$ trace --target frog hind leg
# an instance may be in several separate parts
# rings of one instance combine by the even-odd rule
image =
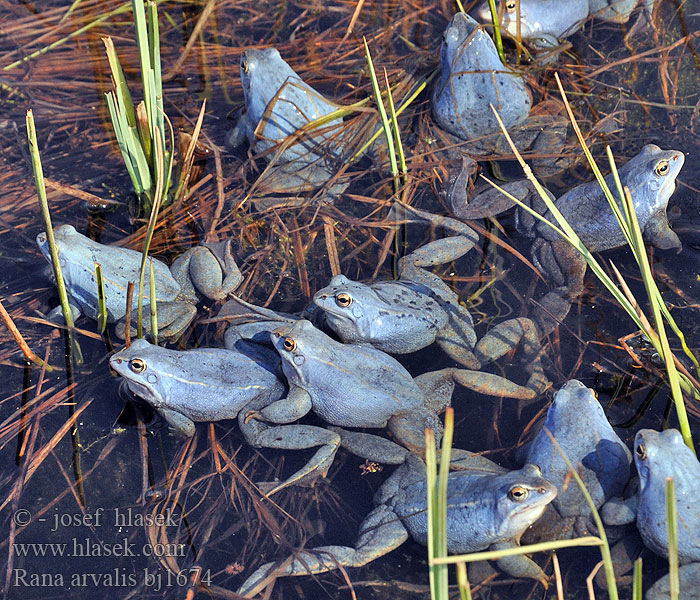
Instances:
[[[367,516],[360,527],[360,532],[354,548],[342,546],[324,546],[301,552],[295,557],[281,563],[268,563],[256,570],[239,589],[237,593],[245,597],[251,597],[258,593],[274,579],[286,576],[298,576],[328,572],[338,568],[357,567],[362,566],[394,550],[408,539],[408,532],[391,508],[385,505],[380,505]]]
[[[242,281],[242,277],[232,253],[230,240],[223,242],[217,242],[196,246],[188,250],[176,259],[170,269],[173,276],[181,287],[183,297],[190,300],[196,299],[197,291],[212,300],[222,299],[234,291]]]
[[[419,407],[408,412],[395,415],[388,420],[388,428],[392,435],[396,438],[399,443],[415,454],[423,455],[425,450],[425,429],[432,429],[435,436],[436,444],[440,441],[443,429],[442,424],[436,413],[428,407]]]
[[[171,341],[178,338],[195,318],[196,314],[196,307],[188,302],[178,300],[170,302],[157,302],[157,318],[159,339]],[[144,305],[142,311],[142,327],[145,334],[150,333],[150,310],[149,305]],[[125,339],[126,323],[123,317],[116,325],[116,334],[121,339]],[[131,324],[130,335],[135,337],[136,333],[137,312],[133,307],[131,315]]]
[[[239,413],[239,426],[247,441],[252,447],[288,450],[301,450],[311,448],[320,447],[305,465],[283,481],[256,483],[261,491],[268,497],[291,485],[311,485],[320,477],[326,477],[328,470],[333,462],[336,452],[340,445],[340,436],[335,432],[311,425],[293,425],[272,426],[254,419],[249,419],[246,424]]]
[[[434,373],[443,373],[447,376],[451,377],[454,382],[462,386],[481,394],[499,397],[510,397],[516,399],[528,400],[534,398],[536,394],[534,390],[527,387],[521,386],[505,378],[486,372],[466,369],[448,368]]]
[[[473,321],[468,311],[460,305],[450,303],[443,306],[448,317],[447,323],[441,329],[436,337],[436,342],[447,355],[464,367],[470,369],[479,369],[481,365],[473,350],[476,343],[476,335],[473,328]]]
[[[343,429],[339,427],[329,426],[328,429],[333,431],[339,435],[341,440],[341,446],[349,452],[364,459],[381,463],[394,465],[402,464],[406,459],[409,453],[407,449],[385,438],[372,434],[347,430]]]
[[[559,286],[549,292],[539,301],[540,306],[534,315],[540,327],[542,336],[547,335],[553,331],[569,312],[572,302],[578,298],[583,290],[583,281],[587,266],[584,258],[564,240],[548,240],[539,237],[533,244],[532,251],[532,257],[534,265],[545,275],[547,280]]]
[[[527,361],[527,370],[531,373],[526,386],[538,394],[543,392],[550,384],[544,373],[541,361],[541,348],[539,332],[534,322],[528,318],[521,317],[508,320],[495,326],[476,344],[475,351],[476,357],[481,364],[487,364],[496,360],[505,354],[520,346]]]

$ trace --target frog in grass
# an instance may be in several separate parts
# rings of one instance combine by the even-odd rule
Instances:
[[[240,74],[246,108],[226,141],[235,148],[247,140],[253,153],[264,154],[271,163],[256,184],[262,193],[273,194],[297,193],[314,189],[326,183],[348,159],[346,144],[342,130],[343,118],[336,118],[318,127],[308,127],[311,123],[329,115],[341,107],[327,99],[309,85],[282,59],[278,50],[274,48],[246,49],[240,58]],[[331,186],[330,194],[337,197],[347,185],[339,182]],[[259,200],[263,205],[268,206],[265,200]]]
[[[500,24],[501,30],[514,37],[518,35],[536,48],[546,48],[556,46],[560,40],[574,34],[589,17],[604,21],[626,24],[640,0],[570,0],[564,4],[558,0],[520,0],[518,8],[515,0],[505,0],[503,14]],[[637,31],[645,20],[649,23],[656,0],[643,0],[641,10],[640,21],[632,27],[631,33]],[[483,2],[477,12],[479,19],[486,24],[493,22],[488,2]]]
[[[94,263],[100,264],[102,271],[107,322],[112,323],[119,321],[125,316],[128,282],[134,282],[135,288],[132,297],[132,305],[135,309],[138,296],[138,285],[142,253],[131,249],[98,243],[81,234],[71,224],[55,227],[54,234],[59,260],[74,321],[83,313],[92,318],[98,317],[98,297]],[[196,313],[197,292],[213,300],[223,299],[238,287],[242,278],[232,253],[230,241],[199,245],[185,252],[169,267],[157,259],[153,259],[153,265],[158,313],[159,335],[165,339],[176,339],[193,320]],[[37,244],[49,264],[51,260],[46,233],[42,232],[37,237]],[[147,267],[144,282],[143,302],[146,307],[150,303],[149,286],[149,271]],[[59,307],[49,314],[50,319],[60,314]],[[118,326],[117,333],[124,332]]]
[[[370,345],[389,354],[403,354],[417,351],[435,343],[452,359],[468,369],[477,370],[519,346],[523,348],[524,360],[531,375],[527,386],[540,393],[548,384],[539,359],[539,336],[535,324],[528,318],[515,318],[500,323],[477,342],[473,321],[468,309],[460,304],[458,295],[437,275],[430,271],[429,267],[454,261],[469,252],[478,240],[478,235],[468,226],[458,220],[433,214],[407,205],[396,203],[392,209],[390,220],[402,213],[405,221],[427,223],[441,227],[453,235],[438,239],[416,249],[398,261],[398,279],[377,281],[366,284],[336,274],[327,286],[317,291],[313,298],[314,305],[323,312],[325,323],[343,342]]]
[[[621,494],[629,479],[632,460],[630,451],[611,426],[601,405],[592,390],[579,381],[572,379],[564,384],[555,395],[540,430],[527,447],[522,461],[539,465],[544,477],[557,487],[558,495],[547,510],[547,514],[537,525],[533,537],[546,540],[567,538],[593,533],[590,507],[576,482],[570,479],[569,469],[563,457],[554,445],[553,438],[563,453],[579,474],[596,507],[600,508],[606,501]]]
[[[130,346],[110,356],[110,367],[123,378],[131,392],[149,404],[178,435],[189,437],[195,434],[195,422],[215,422],[237,418],[240,429],[249,444],[254,447],[284,450],[309,448],[322,444],[310,463],[314,468],[303,467],[282,482],[258,484],[261,490],[270,495],[292,484],[300,484],[326,473],[340,444],[340,438],[335,432],[308,425],[296,424],[273,426],[245,418],[247,411],[260,410],[280,399],[284,394],[286,388],[279,367],[279,358],[274,351],[254,343],[240,341],[231,348],[199,348],[187,350],[173,350],[154,345],[143,339],[134,339]]]
[[[511,150],[502,133],[493,109],[495,109],[520,150],[530,149],[539,154],[559,155],[565,142],[568,123],[561,115],[562,104],[552,101],[543,102],[533,108],[532,96],[522,73],[503,64],[492,40],[479,24],[468,14],[458,13],[453,16],[444,33],[440,54],[440,72],[432,91],[432,114],[438,126],[453,138],[456,145],[469,156],[492,159],[499,154],[510,154]],[[541,168],[551,172],[561,159],[545,157],[534,162],[534,168]]]
[[[681,243],[678,237],[669,227],[666,213],[669,200],[675,190],[677,178],[685,160],[683,152],[676,150],[665,150],[654,144],[646,144],[639,153],[618,169],[621,184],[629,189],[638,223],[645,240],[661,250],[680,249]],[[541,306],[535,313],[543,334],[551,332],[569,311],[571,303],[582,294],[586,263],[579,252],[548,226],[521,208],[516,208],[516,228],[533,240],[530,249],[532,262],[554,288],[538,301]],[[558,198],[547,192],[559,210],[589,251],[598,252],[626,245],[626,240],[598,182],[594,180],[576,186]],[[458,217],[470,220],[497,215],[515,206],[512,200],[496,190],[489,190],[469,200],[465,196],[452,202]],[[528,181],[507,183],[506,189],[537,212],[556,224],[555,220]],[[611,191],[616,189],[612,173],[604,178]]]
[[[451,553],[463,553],[511,548],[518,545],[521,534],[542,515],[547,506],[556,496],[556,488],[542,476],[538,466],[529,464],[519,470],[508,471],[478,455],[466,456],[461,457],[461,469],[448,474],[447,491],[447,550]],[[386,439],[367,445],[382,448],[383,452],[373,459],[384,461],[387,456],[401,456],[402,463],[376,493],[374,499],[375,508],[363,521],[354,547],[331,545],[302,551],[290,561],[267,563],[251,574],[237,591],[243,596],[252,597],[274,577],[299,576],[330,571],[337,568],[358,567],[380,558],[405,542],[410,536],[421,545],[427,545],[427,487],[424,464],[419,458],[399,449],[392,449]],[[513,555],[497,560],[498,566],[510,576],[536,579],[546,584],[547,578],[538,565],[525,555]]]
[[[696,600],[700,584],[700,509],[696,500],[700,492],[700,463],[692,449],[686,445],[679,431],[672,428],[661,432],[644,428],[636,433],[634,444],[634,460],[639,478],[638,493],[626,500],[618,499],[609,501],[603,508],[602,516],[607,526],[635,522],[645,546],[663,557],[668,557],[667,521],[666,516],[666,487],[668,478],[672,479],[676,501],[677,527],[677,548],[679,567],[679,587],[681,600]],[[669,575],[666,574],[646,591],[645,600],[661,600],[669,597]]]

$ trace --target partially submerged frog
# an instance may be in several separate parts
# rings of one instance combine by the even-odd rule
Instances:
[[[314,470],[302,468],[283,482],[261,485],[268,494],[272,494],[289,485],[316,478],[319,470],[324,476],[341,441],[337,433],[306,425],[290,425],[275,427],[245,418],[246,411],[261,409],[282,397],[286,388],[279,372],[279,359],[275,352],[252,343],[239,342],[233,349],[215,348],[200,348],[183,351],[167,349],[150,343],[143,339],[135,339],[130,346],[111,356],[110,365],[126,382],[132,392],[150,404],[175,431],[188,437],[195,433],[195,422],[207,422],[238,418],[239,426],[248,443],[256,448],[301,449],[315,447],[320,439],[325,444],[316,454],[313,460]]]
[[[278,327],[271,335],[272,343],[282,359],[282,369],[290,387],[286,397],[259,410],[247,412],[246,420],[283,424],[293,422],[312,411],[328,423],[345,427],[387,428],[398,442],[415,453],[422,453],[425,445],[424,428],[433,428],[439,440],[442,427],[437,415],[450,404],[455,382],[485,394],[525,399],[534,398],[535,392],[495,375],[462,369],[447,368],[413,377],[396,359],[372,347],[337,342],[304,319]],[[317,445],[326,444],[327,430],[320,429]],[[311,438],[305,440],[311,446]]]
[[[634,450],[634,459],[639,477],[639,488],[637,494],[626,501],[609,502],[604,508],[603,517],[607,524],[617,525],[636,520],[637,528],[646,546],[661,556],[668,557],[667,526],[665,502],[666,478],[672,478],[676,501],[677,521],[677,547],[679,564],[680,598],[684,600],[696,600],[700,584],[700,508],[696,500],[700,495],[700,463],[693,452],[684,442],[680,432],[674,429],[658,432],[648,429],[642,429],[635,435]],[[645,593],[646,600],[659,600],[669,597],[669,576],[665,575]]]
[[[614,431],[593,391],[577,380],[570,380],[556,393],[540,431],[532,441],[526,453],[524,462],[536,464],[541,468],[543,476],[558,488],[558,495],[548,510],[543,529],[545,539],[571,537],[575,534],[585,535],[589,529],[590,509],[580,489],[573,480],[569,481],[569,470],[563,458],[552,442],[548,434],[552,435],[583,481],[597,509],[613,497],[621,494],[629,478],[632,459],[630,451]]]
[[[453,359],[469,369],[479,369],[482,365],[495,360],[522,342],[529,370],[532,374],[528,386],[540,393],[547,383],[537,356],[539,349],[539,335],[533,322],[525,318],[512,319],[498,325],[477,343],[472,317],[467,309],[460,304],[457,294],[443,282],[440,277],[429,271],[428,267],[456,260],[473,248],[478,236],[470,227],[454,219],[438,216],[407,206],[400,205],[409,213],[433,224],[442,226],[458,235],[436,240],[417,249],[401,259],[398,264],[399,279],[366,284],[350,280],[341,274],[333,277],[329,284],[314,295],[313,302],[324,312],[326,323],[345,343],[368,344],[390,354],[402,354],[417,351],[435,342]]]
[[[246,108],[228,140],[231,145],[238,146],[246,139],[255,153],[267,152],[268,160],[274,156],[274,164],[265,172],[265,181],[257,184],[270,193],[279,193],[312,189],[326,182],[342,163],[341,150],[343,146],[337,138],[342,119],[335,119],[317,128],[309,129],[309,124],[341,108],[327,99],[302,80],[300,76],[283,60],[275,48],[249,49],[242,53],[240,61],[240,73]],[[270,150],[279,145],[278,154]]]
[[[619,23],[626,23],[639,0],[568,0],[565,4],[558,0],[519,0],[519,33],[518,29],[518,13],[515,0],[504,0],[505,7],[500,25],[501,29],[508,32],[512,36],[520,35],[522,39],[530,41],[535,47],[545,47],[556,46],[559,40],[573,34],[589,16],[602,20]],[[483,23],[492,23],[492,18],[488,3],[484,2],[478,9],[478,16]],[[644,0],[642,18],[649,20],[656,0]],[[633,30],[639,26],[635,25]]]
[[[54,229],[60,264],[74,320],[83,312],[91,318],[98,317],[98,304],[95,263],[100,264],[103,276],[107,322],[117,322],[125,316],[128,281],[135,284],[132,301],[135,313],[142,253],[134,250],[98,243],[81,234],[72,225],[62,225]],[[230,249],[230,241],[201,245],[190,249],[177,259],[170,268],[157,259],[153,259],[159,328],[159,334],[164,338],[177,338],[193,319],[196,313],[197,291],[212,299],[222,299],[237,288],[242,278]],[[49,263],[51,259],[46,236],[43,231],[37,237],[37,244]],[[147,267],[144,282],[144,306],[149,304],[149,276]],[[53,314],[58,314],[59,308]]]
[[[490,549],[497,550],[517,546],[522,532],[539,518],[556,495],[556,488],[541,475],[538,466],[529,464],[519,470],[506,471],[478,456],[474,469],[449,473],[447,488],[447,550],[452,553],[464,553]],[[422,545],[427,545],[427,518],[425,466],[417,457],[407,455],[405,461],[379,489],[374,498],[375,508],[362,522],[355,547],[325,546],[301,552],[279,569],[279,563],[268,563],[256,570],[241,586],[237,593],[250,598],[261,590],[271,577],[294,576],[325,572],[344,567],[359,567],[388,553],[406,541],[409,535]],[[498,566],[511,576],[533,578],[546,583],[546,577],[538,565],[523,554],[498,559]]]
[[[684,153],[676,150],[664,150],[653,144],[646,144],[641,151],[618,170],[622,186],[629,188],[638,222],[646,241],[661,249],[681,249],[681,243],[678,237],[669,227],[666,213],[668,202],[675,189],[676,179],[684,163]],[[557,287],[539,301],[545,308],[537,314],[544,334],[550,332],[567,314],[571,304],[582,292],[586,263],[582,256],[552,229],[522,209],[516,208],[516,227],[534,240],[530,250],[533,263],[549,282]],[[596,180],[575,187],[554,201],[556,206],[587,248],[595,252],[616,248],[625,244],[626,240],[611,209]],[[456,215],[467,220],[497,215],[512,207],[514,202],[494,189],[479,195],[469,202],[453,203],[453,208],[460,208]],[[532,192],[531,185],[521,185],[522,193],[518,197],[552,222],[557,223],[540,198]],[[604,178],[611,191],[616,189],[611,173]]]
[[[457,13],[453,17],[443,35],[440,58],[440,75],[434,87],[432,98],[432,111],[436,122],[442,129],[456,138],[469,154],[490,156],[494,153],[510,152],[490,105],[495,108],[521,151],[528,148],[551,153],[554,146],[561,146],[566,139],[567,122],[558,115],[562,105],[549,102],[531,112],[532,98],[522,75],[506,66],[501,62],[492,40],[479,24],[466,13]]]

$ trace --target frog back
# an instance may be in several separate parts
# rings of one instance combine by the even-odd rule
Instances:
[[[501,63],[492,40],[471,16],[464,13],[458,13],[453,16],[443,36],[440,61],[441,72],[432,96],[434,116],[439,126],[466,141],[501,130],[489,104],[494,106],[508,128],[522,123],[529,114],[532,102],[530,94],[521,76]]]

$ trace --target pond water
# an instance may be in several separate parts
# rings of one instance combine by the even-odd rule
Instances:
[[[135,99],[142,97],[129,2],[89,0],[74,4],[54,1],[2,3],[0,54],[1,301],[33,351],[55,367],[50,373],[28,365],[4,326],[0,338],[1,403],[0,545],[7,564],[1,580],[7,598],[78,598],[183,597],[196,591],[191,582],[197,571],[210,588],[199,597],[229,598],[256,565],[286,556],[301,545],[352,544],[360,521],[372,508],[372,496],[392,467],[364,475],[364,461],[340,451],[327,479],[312,488],[290,489],[264,501],[250,484],[292,473],[312,453],[257,451],[247,446],[233,421],[199,425],[191,441],[173,436],[149,409],[131,401],[106,365],[110,350],[86,316],[76,322],[83,361],[67,373],[64,338],[42,318],[58,299],[34,239],[43,228],[33,183],[24,129],[25,110],[33,108],[54,225],[68,222],[97,241],[141,248],[145,220],[135,212],[129,180],[114,139],[103,94],[111,87],[102,37],[112,36]],[[361,40],[366,36],[377,69],[386,68],[396,101],[437,66],[442,34],[455,8],[448,0],[367,3],[228,0],[208,2],[159,1],[165,111],[176,130],[192,131],[202,100],[207,100],[201,143],[210,150],[198,156],[189,199],[163,212],[154,237],[154,252],[168,261],[211,231],[220,239],[231,238],[245,279],[238,293],[252,302],[287,311],[301,310],[333,273],[332,247],[336,248],[341,272],[355,279],[392,278],[392,243],[388,228],[379,226],[393,193],[387,157],[381,149],[351,167],[347,192],[333,206],[313,198],[302,206],[266,208],[246,197],[263,165],[241,150],[226,150],[225,141],[243,101],[237,65],[243,48],[274,46],[306,81],[344,105],[372,96]],[[620,165],[648,143],[685,152],[686,161],[669,206],[669,219],[684,245],[681,252],[652,250],[652,265],[663,295],[692,349],[700,346],[698,303],[700,152],[700,0],[661,0],[656,8],[656,28],[623,42],[627,26],[591,21],[569,39],[570,47],[547,66],[523,66],[536,101],[557,97],[554,73],[558,72],[595,156],[604,160],[604,145],[609,143]],[[642,364],[634,363],[617,339],[637,332],[634,325],[589,272],[584,293],[548,343],[546,369],[554,387],[533,404],[487,398],[462,389],[455,390],[455,446],[484,453],[506,467],[515,467],[514,451],[525,429],[545,410],[552,392],[573,376],[594,388],[623,440],[631,445],[636,429],[678,425],[651,352],[641,347]],[[516,233],[512,214],[473,224],[489,234],[468,256],[436,269],[473,313],[478,335],[511,316],[528,315],[547,287],[521,259],[528,256],[530,241]],[[410,598],[427,596],[426,550],[412,541],[363,569],[279,582],[272,598],[351,598],[350,580],[357,598]],[[399,118],[411,181],[405,199],[424,209],[447,215],[441,184],[456,165],[431,121],[429,93],[423,92]],[[566,598],[585,595],[585,578],[599,558],[596,550],[559,553]],[[217,314],[218,303],[199,304],[198,321],[181,340],[182,347],[222,345],[222,324],[198,322]],[[493,598],[554,597],[554,589],[500,578],[483,592]],[[431,349],[399,358],[413,375],[453,365],[440,351]],[[639,299],[645,292],[628,250],[604,252],[603,264],[616,263]],[[556,195],[591,175],[580,163],[545,183]],[[410,226],[405,234],[408,251],[433,238],[433,230]],[[645,586],[664,573],[664,561],[645,552]],[[522,366],[502,360],[489,370],[523,382]],[[486,173],[519,176],[514,161],[484,164]],[[689,407],[693,434],[700,437],[698,405]],[[377,117],[371,110],[358,116],[376,127]],[[581,156],[573,142],[563,152]],[[122,346],[110,330],[113,347]]]

